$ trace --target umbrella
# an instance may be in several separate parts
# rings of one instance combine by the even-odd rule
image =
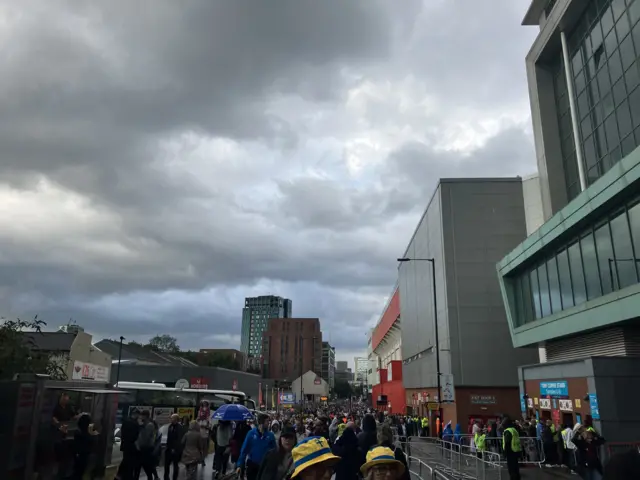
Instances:
[[[253,417],[252,413],[245,407],[243,405],[235,404],[224,404],[217,409],[212,416],[212,420],[233,421],[240,421],[251,420]]]

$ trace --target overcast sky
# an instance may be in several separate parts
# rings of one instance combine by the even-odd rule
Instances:
[[[183,348],[239,347],[243,297],[275,293],[292,299],[294,316],[320,317],[324,336],[335,346],[338,360],[365,353],[367,328],[376,323],[397,277],[396,258],[403,252],[439,177],[522,175],[535,172],[524,58],[538,30],[519,25],[531,0],[321,0],[60,1],[0,0],[0,312],[7,317],[36,315],[55,327],[73,319],[95,336],[144,340],[160,332],[175,335]]]

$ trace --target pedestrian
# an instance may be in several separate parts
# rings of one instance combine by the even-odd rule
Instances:
[[[155,446],[156,434],[156,430],[154,424],[150,419],[150,414],[148,410],[143,410],[140,415],[142,422],[136,445],[139,452],[141,470],[142,468],[149,479],[154,479],[158,476],[155,467],[155,460],[153,454]]]
[[[171,417],[167,432],[164,468],[164,479],[169,480],[170,476],[171,466],[173,466],[173,480],[177,480],[179,475],[179,464],[182,453],[182,439],[184,435],[184,431],[182,426],[179,422],[179,416],[174,413]]]
[[[203,460],[205,453],[202,449],[202,444],[200,430],[200,425],[195,420],[189,423],[189,428],[182,440],[182,453],[181,460],[186,469],[186,476],[187,480],[196,480],[197,474],[197,467]]]
[[[274,435],[269,429],[269,416],[260,413],[257,420],[257,427],[251,430],[247,435],[244,442],[236,465],[237,473],[241,475],[246,472],[247,480],[256,480],[260,465],[267,452],[277,446]]]
[[[285,426],[280,434],[277,448],[270,451],[266,454],[260,466],[257,476],[257,480],[284,480],[290,476],[293,472],[293,464],[292,451],[296,444],[296,433],[294,428],[289,426]]]
[[[95,431],[89,414],[83,413],[79,418],[77,422],[77,430],[74,435],[73,448],[74,458],[72,480],[82,480],[87,470],[89,460],[94,444],[94,437],[99,433]]]
[[[367,461],[361,468],[361,472],[365,480],[376,480],[380,479],[391,480],[400,480],[406,477],[407,470],[405,465],[400,461],[395,459],[393,451],[387,447],[378,446],[370,450],[367,454]]]
[[[340,462],[340,458],[332,453],[328,443],[324,437],[313,436],[307,438],[292,450],[292,455],[295,468],[290,478],[299,478],[302,480],[329,480],[333,473],[333,469],[338,462]]]
[[[520,480],[519,464],[519,460],[521,456],[522,449],[519,434],[512,421],[509,417],[504,417],[502,424],[503,430],[503,442],[502,446],[506,458],[507,468],[510,480]]]
[[[213,468],[216,473],[216,477],[219,474],[226,475],[230,452],[230,445],[233,434],[232,422],[220,420],[215,433],[215,446],[214,463]]]

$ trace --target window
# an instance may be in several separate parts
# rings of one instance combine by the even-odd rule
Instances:
[[[562,308],[566,309],[574,306],[573,293],[571,282],[571,275],[567,250],[564,250],[557,254],[558,277],[562,304]]]
[[[548,261],[546,266],[547,270],[549,284],[549,288],[551,304],[551,309],[552,313],[556,313],[561,311],[562,307],[558,269],[555,257]]]
[[[638,279],[630,231],[626,212],[624,211],[611,220],[610,225],[613,242],[613,254],[612,264],[614,287],[616,290],[637,283]]]
[[[530,276],[528,275],[523,275],[521,287],[522,291],[523,301],[522,305],[523,307],[523,315],[521,316],[522,320],[519,323],[526,323],[534,320],[535,316],[533,302],[531,287]]]
[[[589,300],[596,298],[602,295],[598,265],[593,236],[593,234],[589,233],[580,240],[580,244],[582,255],[582,260],[586,286],[587,298]]]
[[[632,244],[635,254],[635,259],[640,259],[640,202],[630,207],[628,211],[630,229],[631,227]]]
[[[547,272],[546,263],[538,266],[538,279],[540,296],[541,310],[541,316],[545,317],[551,314],[551,307],[549,291],[549,286]]]
[[[639,126],[640,92],[635,89],[640,81],[637,59],[640,55],[640,5],[639,1],[619,0],[592,0],[568,37],[576,104],[578,112],[582,147],[588,184],[593,184],[617,162],[636,148],[640,143],[640,136],[631,132]],[[569,158],[572,153],[563,142],[572,134],[571,125],[562,122],[568,112],[568,98],[566,81],[563,77],[564,68],[560,59],[553,67],[555,93],[567,192],[570,200],[579,194],[576,175],[570,164],[577,160]]]
[[[600,280],[603,296],[613,291],[613,271],[612,267],[613,257],[613,248],[612,248],[610,232],[608,223],[606,223],[595,230],[595,240],[598,262],[600,276]]]

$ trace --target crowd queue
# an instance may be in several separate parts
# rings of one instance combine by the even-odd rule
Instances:
[[[427,422],[417,417],[376,414],[359,405],[342,408],[335,405],[318,410],[293,413],[259,413],[250,422],[210,422],[210,413],[201,407],[199,419],[185,423],[174,414],[168,429],[164,462],[164,480],[177,479],[181,468],[185,468],[188,480],[195,479],[199,468],[206,468],[205,457],[213,452],[213,470],[216,478],[235,476],[249,480],[281,480],[297,478],[304,480],[327,480],[335,475],[335,480],[353,480],[359,478],[370,480],[410,480],[406,451],[410,452],[411,437],[429,436]],[[484,424],[478,420],[471,421],[464,432],[460,426],[437,421],[434,433],[445,447],[460,450],[466,445],[480,458],[486,458],[488,452],[496,453],[506,460],[509,479],[520,479],[520,465],[523,460],[542,461],[547,465],[564,464],[584,480],[614,480],[640,477],[638,473],[640,454],[621,456],[604,469],[597,451],[605,442],[591,424],[559,427],[550,422],[539,422],[534,419],[521,421],[505,418]],[[147,412],[134,413],[122,426],[121,443],[123,458],[117,477],[121,480],[136,480],[143,470],[148,479],[158,479],[158,430]]]

